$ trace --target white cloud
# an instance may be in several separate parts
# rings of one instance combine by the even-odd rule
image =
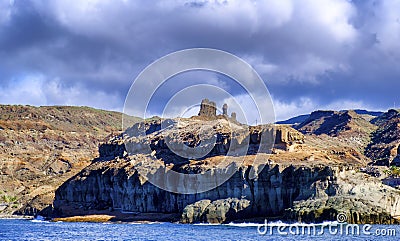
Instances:
[[[362,27],[362,31],[367,33],[376,35],[377,45],[378,49],[384,52],[389,56],[395,56],[400,57],[400,2],[395,0],[368,2],[368,12],[366,12],[367,15],[364,20],[365,21]]]
[[[23,104],[40,105],[46,103],[46,98],[44,94],[43,85],[44,81],[43,80],[43,76],[39,75],[34,75],[18,80],[14,81],[7,86],[0,87],[0,103],[5,104],[14,104],[16,103]]]
[[[103,91],[90,90],[77,85],[73,86],[66,86],[58,79],[47,80],[42,74],[38,74],[34,75],[30,75],[11,82],[6,86],[0,87],[0,104],[26,104],[38,106],[43,105],[64,105],[91,106],[97,108],[103,108],[113,110],[122,111],[122,104],[119,97],[112,93],[107,93]]]
[[[0,47],[1,99],[2,103],[61,104],[89,105],[104,108],[115,108],[122,102],[132,80],[144,67],[160,57],[177,50],[196,47],[210,47],[228,51],[251,63],[273,91],[278,119],[309,112],[316,108],[335,108],[343,105],[369,107],[384,106],[398,97],[400,66],[400,2],[395,0],[377,1],[320,0],[216,1],[154,1],[150,2],[130,1],[87,1],[77,4],[65,0],[55,1],[37,1],[24,4],[17,1],[13,5],[6,1],[0,2]],[[232,87],[217,79],[210,78],[204,82],[228,89]],[[138,88],[139,92],[148,89],[150,81]],[[174,89],[178,90],[186,87],[177,82]],[[251,109],[250,102],[242,100],[247,109]],[[20,75],[29,75],[21,80]],[[320,103],[332,103],[327,106]],[[149,110],[154,114],[158,110]],[[22,39],[20,33],[25,33]]]
[[[276,114],[276,120],[278,121],[288,119],[290,118],[298,115],[312,113],[310,112],[314,111],[317,106],[316,105],[310,98],[306,97],[302,97],[297,100],[289,102],[285,102],[280,100],[275,99],[273,100],[275,112]]]
[[[330,110],[342,110],[357,109],[374,110],[374,108],[373,107],[366,104],[362,101],[346,100],[336,100],[323,107],[323,109]]]
[[[351,19],[355,16],[356,10],[350,1],[338,0],[308,0],[304,1],[294,1],[298,4],[296,8],[299,12],[299,20],[306,22],[308,26],[312,26],[322,28],[329,33],[332,38],[340,43],[345,42],[349,42],[354,41],[357,35],[357,32],[353,25],[350,23]],[[304,31],[308,31],[307,29],[303,29]]]
[[[13,2],[12,0],[8,1],[10,2],[4,1],[0,1],[0,27],[2,24],[6,24],[9,20],[11,16],[12,11],[12,7],[14,3]]]

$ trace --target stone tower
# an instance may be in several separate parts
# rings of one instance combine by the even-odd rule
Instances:
[[[223,112],[224,117],[225,116],[228,116],[228,105],[225,103],[222,108]]]
[[[236,121],[236,112],[232,112],[231,115],[231,119],[234,121]]]
[[[216,103],[207,99],[203,99],[200,106],[200,110],[198,115],[201,116],[212,117],[216,117]]]

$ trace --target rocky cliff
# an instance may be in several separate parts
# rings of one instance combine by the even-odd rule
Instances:
[[[395,217],[400,215],[399,192],[395,189],[383,186],[381,182],[362,173],[358,173],[350,167],[343,166],[329,167],[325,165],[296,165],[271,163],[265,166],[255,179],[249,176],[251,166],[241,167],[229,180],[222,185],[210,191],[191,195],[178,194],[162,190],[147,182],[143,182],[139,174],[131,163],[120,160],[93,163],[80,174],[60,187],[57,191],[54,206],[60,216],[66,216],[88,214],[95,210],[102,210],[106,213],[111,210],[117,210],[123,213],[129,212],[133,216],[143,213],[173,213],[178,214],[171,221],[180,221],[184,223],[204,222],[215,223],[223,223],[240,220],[261,220],[265,218],[309,222],[321,222],[327,220],[334,220],[338,213],[346,213],[349,218],[348,222],[359,223],[396,223]]]
[[[181,118],[164,120],[157,118],[144,121],[133,120],[134,125],[123,133],[120,132],[121,113],[97,110],[85,107],[54,107],[0,106],[0,213],[36,214],[42,208],[41,215],[66,216],[92,214],[109,214],[115,218],[110,220],[148,220],[220,223],[245,220],[263,222],[265,218],[309,222],[333,220],[338,213],[346,213],[350,223],[396,223],[399,216],[399,190],[386,185],[396,186],[399,182],[397,168],[366,166],[370,164],[398,165],[399,157],[399,118],[397,110],[391,110],[376,118],[357,114],[352,111],[326,112],[319,111],[309,115],[308,119],[296,127],[298,131],[286,125],[270,125],[246,126],[225,115],[197,116],[187,119]],[[172,179],[166,174],[171,171],[184,174],[210,174],[193,185],[193,179],[182,178]],[[224,183],[221,178],[232,171],[236,171]],[[202,191],[200,187],[208,185],[219,187]],[[158,182],[156,187],[150,176],[156,177]],[[158,187],[161,182],[170,192]]]
[[[154,120],[137,124],[123,134],[114,138],[100,146],[100,157],[94,160],[88,167],[65,183],[57,190],[54,205],[55,213],[60,216],[70,216],[94,213],[130,214],[131,219],[146,213],[175,214],[170,220],[187,223],[200,222],[222,223],[241,220],[259,220],[276,218],[294,221],[313,221],[334,220],[339,212],[347,213],[349,222],[360,223],[395,223],[400,210],[399,201],[399,193],[396,189],[386,186],[377,178],[358,172],[358,168],[366,165],[368,161],[355,147],[339,144],[333,136],[323,145],[315,145],[321,141],[318,136],[305,136],[289,126],[265,126],[249,127],[247,134],[231,134],[228,121],[223,118],[205,121],[192,118],[175,120]],[[214,175],[225,172],[233,166],[237,171],[227,181],[215,188],[204,192],[185,194],[166,191],[153,185],[140,170],[144,166],[151,169],[147,171],[157,173],[158,167],[162,166],[162,173],[158,172],[157,178],[172,190],[176,185],[188,188],[184,180],[171,181],[165,174],[170,171],[195,174],[213,170]],[[183,143],[189,147],[207,147],[200,138],[216,136],[216,142],[204,158],[178,157],[167,145],[168,140],[174,143]],[[244,156],[229,155],[229,145],[248,139],[247,151]],[[265,152],[260,148],[260,138],[264,134],[275,136],[272,150]],[[232,165],[218,166],[222,160]],[[163,126],[163,121],[170,123],[175,127]],[[240,129],[244,126],[239,125],[232,127]],[[254,164],[254,157],[259,159]],[[218,178],[214,178],[217,186]]]

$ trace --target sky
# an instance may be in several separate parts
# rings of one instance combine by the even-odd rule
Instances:
[[[136,77],[149,65],[165,55],[188,48],[211,48],[226,51],[243,59],[255,69],[268,89],[274,105],[275,119],[280,120],[319,109],[354,109],[385,110],[400,106],[399,90],[400,86],[400,0],[364,1],[337,0],[215,1],[156,1],[93,0],[72,2],[68,0],[40,1],[2,0],[0,4],[0,104],[59,105],[89,106],[102,109],[122,111],[128,91]],[[246,95],[228,76],[204,71],[192,71],[167,79],[149,104],[149,113],[160,115],[168,102],[168,97],[193,84],[209,84],[230,93],[245,111],[251,112],[252,108]],[[215,100],[218,106],[227,101],[226,96],[204,91],[196,91],[198,96]],[[172,114],[182,114],[185,109],[185,100],[177,103]],[[131,90],[140,92],[149,87],[145,84]],[[187,97],[193,96],[189,90]]]

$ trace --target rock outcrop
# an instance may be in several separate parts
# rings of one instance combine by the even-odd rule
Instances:
[[[283,125],[276,125],[275,128],[276,134],[274,147],[288,151],[292,151],[295,146],[299,144],[303,144],[304,142],[304,135],[290,127]]]
[[[199,201],[189,205],[184,208],[180,222],[185,223],[193,223],[197,222],[212,223],[225,223],[236,220],[240,218],[244,218],[249,214],[245,214],[246,210],[250,205],[250,201],[246,199],[230,198],[222,199],[216,200],[212,202],[208,199]]]
[[[228,116],[228,105],[225,103],[222,108],[223,112],[224,117],[225,116]]]
[[[366,176],[366,174],[357,172],[354,170],[341,170],[336,176],[334,191],[336,195],[330,195],[327,193],[322,192],[306,201],[295,201],[292,207],[286,210],[286,215],[288,215],[289,219],[296,220],[300,222],[322,222],[325,220],[333,220],[339,212],[345,214],[349,223],[380,223],[387,224],[396,223],[400,222],[394,218],[400,216],[400,203],[399,190],[394,189],[382,184],[380,180],[376,178]],[[316,183],[316,189],[324,190],[328,183]]]
[[[207,119],[211,119],[224,118],[234,122],[237,122],[236,115],[235,111],[231,113],[231,117],[229,117],[228,112],[228,106],[225,102],[222,107],[222,115],[217,115],[217,110],[216,103],[207,99],[203,99],[200,105],[200,109],[198,115],[199,116]]]
[[[271,152],[272,147],[285,150],[292,150],[298,145],[304,143],[304,135],[289,126],[281,125],[273,125],[245,126],[223,118],[221,119],[213,119],[208,121],[193,119],[165,119],[167,120],[155,119],[150,121],[138,123],[131,128],[127,129],[125,139],[121,137],[116,137],[105,143],[99,147],[100,157],[109,157],[115,155],[121,157],[128,152],[132,154],[148,154],[153,151],[155,156],[162,158],[164,162],[173,162],[173,160],[181,160],[172,149],[183,151],[187,154],[193,151],[197,153],[198,149],[190,149],[196,147],[204,147],[208,154],[203,157],[224,156],[230,153],[253,154],[260,152],[267,153]],[[214,140],[215,143],[210,143],[206,140]],[[242,147],[247,150],[241,150]]]
[[[362,223],[396,223],[395,217],[400,210],[399,190],[381,185],[380,179],[355,171],[365,163],[359,153],[349,147],[348,151],[338,152],[336,143],[332,142],[332,147],[308,146],[304,135],[286,125],[249,127],[239,124],[233,125],[225,119],[211,119],[207,121],[191,118],[187,119],[154,120],[138,123],[121,135],[100,146],[101,154],[93,163],[63,185],[57,190],[54,205],[56,212],[63,216],[90,214],[94,210],[106,212],[113,210],[120,210],[124,213],[129,212],[134,216],[144,213],[176,214],[181,216],[180,221],[186,223],[204,222],[223,223],[239,220],[274,218],[296,221],[312,222],[323,220],[334,220],[337,214],[345,211],[349,216],[349,222]],[[221,186],[215,177],[215,188],[207,191],[190,194],[183,194],[166,191],[153,185],[138,170],[137,159],[147,164],[150,172],[158,172],[159,165],[167,167],[162,172],[173,171],[188,174],[198,174],[211,170],[214,175],[225,172],[232,166],[238,170]],[[189,148],[202,147],[210,151],[202,158],[179,158],[168,143],[183,144]],[[249,143],[243,156],[228,155],[230,146],[245,142]],[[259,147],[262,135],[275,136],[272,143],[272,154]],[[176,185],[189,185],[183,180],[170,181],[165,174],[159,173],[158,177],[162,183],[172,188]],[[224,167],[218,167],[220,159],[232,164]],[[205,140],[214,137],[216,142],[209,146]],[[252,162],[254,157],[258,158],[257,163]],[[354,204],[350,204],[348,200],[354,200]],[[128,149],[131,145],[134,151]]]
[[[198,115],[200,116],[209,117],[216,117],[216,103],[207,99],[203,99],[200,106],[200,110]]]

